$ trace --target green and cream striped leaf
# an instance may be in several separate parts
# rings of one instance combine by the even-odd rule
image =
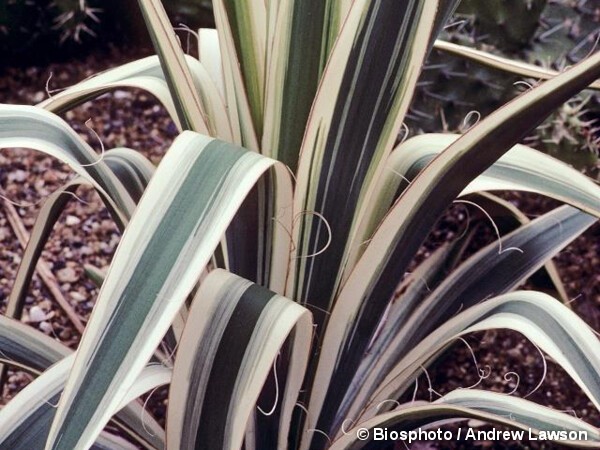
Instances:
[[[374,344],[385,341],[391,327],[411,314],[425,297],[443,281],[447,273],[451,268],[452,261],[460,248],[458,241],[443,245],[434,251],[420,264],[402,280],[395,291],[391,300],[374,335],[375,337],[369,345],[369,351]]]
[[[476,192],[506,190],[517,190],[538,193],[577,207],[600,218],[600,186],[579,171],[552,157],[518,143],[502,156],[489,168],[464,188],[460,195],[464,196]],[[411,180],[435,157],[459,139],[459,135],[430,133],[414,137],[399,145],[391,154],[386,163],[386,169],[378,184],[374,200],[365,214],[365,221],[359,233],[363,241],[371,236],[393,203],[401,194]],[[358,244],[354,247],[348,265],[352,268],[363,249]]]
[[[47,336],[41,332],[16,320],[0,315],[0,362],[16,367],[37,375],[41,374],[54,364],[58,363],[73,354],[72,350],[58,341]],[[162,428],[150,417],[143,423],[138,419],[145,414],[141,404],[132,402],[118,413],[118,422],[120,427],[131,436],[135,437],[142,443],[152,443],[153,448],[163,448],[164,434]],[[45,384],[41,383],[37,386],[42,390]],[[49,429],[49,421],[45,431]],[[150,429],[150,435],[146,431]],[[41,448],[42,445],[34,448]],[[65,374],[63,385],[66,378]]]
[[[16,366],[33,373],[41,373],[53,364],[59,361],[73,352],[63,344],[47,336],[41,332],[16,320],[0,315],[0,359],[2,363]]]
[[[149,184],[123,236],[83,337],[48,440],[47,448],[70,449],[89,445],[110,417],[108,413],[119,403],[158,345],[198,280],[241,202],[256,182],[268,169],[272,168],[276,209],[290,210],[291,179],[286,169],[279,163],[227,143],[190,132],[183,132],[176,140],[167,153]],[[272,264],[271,289],[282,292],[291,240],[285,229],[291,228],[291,213],[282,228],[275,227],[272,245],[274,258],[286,253],[286,261],[276,261]]]
[[[326,58],[329,56],[333,48],[346,19],[352,5],[352,0],[326,0],[326,11],[325,16],[328,23],[324,30],[324,42],[323,46],[325,49],[324,54]]]
[[[59,117],[40,108],[30,106],[12,105],[0,105],[0,149],[24,147],[40,151],[56,158],[67,164],[73,170],[93,185],[101,195],[107,199],[109,208],[116,222],[121,226],[127,222],[135,207],[135,203],[127,191],[102,158],[98,156],[86,142],[79,136]]]
[[[517,144],[504,154],[488,169],[467,186],[460,194],[464,195],[480,191],[503,190],[518,190],[538,193],[572,205],[592,214],[600,217],[600,188],[597,183],[570,166],[555,158],[521,144]],[[460,136],[448,134],[426,134],[408,140],[391,155],[388,161],[390,169],[404,177],[412,179],[436,156],[458,140]]]
[[[137,151],[127,148],[122,147],[109,150],[105,154],[104,159],[109,167],[125,187],[136,204],[137,204],[154,173],[155,167],[150,160]]]
[[[351,404],[355,405],[353,412],[360,408],[361,403],[379,387],[390,371],[411,349],[458,311],[464,310],[490,297],[513,289],[535,272],[548,260],[595,222],[597,218],[565,205],[519,228],[502,239],[501,243],[495,242],[476,253],[445,278],[443,282],[421,301],[415,309],[402,316],[396,316],[396,321],[387,321],[369,347],[352,378],[349,388],[338,408],[338,414],[345,416]],[[402,303],[405,299],[401,297],[398,302]]]
[[[597,446],[600,439],[600,433],[598,429],[575,417],[525,399],[489,391],[476,389],[460,389],[450,392],[434,402],[470,408],[500,416],[504,416],[523,424],[530,428],[537,430],[572,431],[583,431],[587,433],[589,441]]]
[[[434,48],[459,57],[470,60],[494,69],[520,76],[542,80],[546,80],[558,75],[557,71],[530,64],[520,61],[491,54],[487,52],[472,48],[441,40],[436,40],[434,44]],[[600,81],[592,81],[588,87],[595,90],[600,90]]]
[[[223,101],[226,97],[225,93],[224,78],[221,51],[217,29],[205,28],[198,29],[198,53],[200,61],[206,69],[209,75],[217,87]]]
[[[151,94],[160,101],[176,124],[180,127],[178,117],[161,69],[159,60],[157,56],[152,56],[134,61],[105,71],[83,80],[53,95],[47,99],[37,104],[37,106],[58,114],[69,110],[85,102],[112,90],[128,88],[141,89]]]
[[[259,132],[254,123],[251,96],[246,87],[240,59],[236,49],[234,25],[230,20],[225,2],[227,0],[220,0],[213,3],[214,12],[223,69],[225,93],[225,103],[226,103],[235,143],[251,150],[258,152],[260,148],[259,141]]]
[[[265,85],[265,67],[267,36],[267,3],[263,0],[215,0],[213,4],[218,31],[220,35],[220,42],[223,43],[224,33],[228,34],[227,39],[235,47],[226,49],[228,51],[235,50],[239,64],[240,75],[243,81],[255,130],[258,135],[262,132],[264,95]],[[226,20],[228,26],[222,30],[219,25],[223,25],[222,20]]]
[[[503,235],[512,231],[523,225],[529,224],[531,221],[522,211],[510,202],[488,192],[478,192],[478,193],[466,196],[464,199],[477,205],[476,209],[481,209],[481,212],[485,211],[485,215],[489,216],[499,230],[499,234]],[[561,300],[567,307],[571,308],[571,301],[556,266],[552,260],[548,260],[540,270],[529,278],[533,285],[535,290],[541,290],[546,293]],[[469,206],[468,203],[464,206]]]
[[[328,310],[341,278],[334,268],[343,267],[348,240],[352,234],[351,229],[371,181],[377,177],[399,131],[424,59],[427,53],[438,2],[430,1],[358,0],[353,3],[325,70],[310,117],[301,151],[294,210],[299,217],[294,232],[296,247],[293,260],[294,264],[288,287],[288,295],[298,301],[314,303],[320,309]],[[327,251],[316,257],[311,256],[320,252],[328,242]],[[320,324],[325,320],[317,314],[316,323]]]
[[[11,450],[26,450],[43,448],[65,382],[74,359],[74,355],[70,355],[51,367],[26,387],[5,406],[0,411],[0,445]],[[109,412],[111,416],[142,395],[170,382],[171,376],[171,370],[154,364],[144,369],[124,398],[121,404],[113,410]],[[131,423],[141,433],[140,438],[146,448],[164,448],[164,432],[153,419],[143,417],[145,429],[134,422],[140,422],[140,417],[133,416]],[[96,445],[91,448],[104,448]],[[141,412],[139,406],[136,411]]]
[[[308,362],[312,332],[311,314],[298,304],[225,271],[217,269],[209,274],[194,298],[175,364],[169,397],[167,444],[169,448],[190,449],[198,447],[232,449],[241,448],[248,419],[255,411],[259,395],[268,376],[277,364],[276,374],[277,392],[274,406],[268,414],[273,414],[277,408],[279,419],[279,436],[275,436],[275,445],[281,449],[286,449],[292,414]],[[293,340],[289,353],[289,363],[285,371],[288,375],[285,385],[279,388],[281,365],[277,363],[277,357],[289,335]]]
[[[264,123],[261,146],[263,154],[279,160],[296,172],[301,145],[309,115],[326,62],[335,41],[341,29],[341,25],[349,10],[351,3],[347,0],[293,0],[284,2],[274,1],[269,2],[270,32],[269,40],[271,45],[267,54],[267,64]]]
[[[532,128],[536,126],[556,107],[586,86],[600,74],[600,54],[596,54],[553,79],[525,93],[474,126],[470,130],[433,160],[412,182],[391,209],[369,242],[365,251],[342,288],[330,316],[321,352],[328,356],[319,361],[310,407],[318,414],[324,403],[337,405],[348,388],[349,378],[345,374],[355,371],[377,327],[397,284],[398,277],[404,273],[425,238],[439,217],[468,184],[487,169],[514,145]],[[324,423],[329,423],[334,417],[323,417]]]
[[[538,292],[528,291],[519,291],[499,296],[467,309],[446,322],[417,345],[390,372],[380,385],[380,389],[360,406],[361,421],[377,414],[375,406],[385,399],[396,398],[396,394],[408,389],[417,375],[447,347],[461,337],[471,332],[502,328],[511,329],[522,334],[548,355],[566,371],[588,396],[597,409],[600,405],[600,356],[597,351],[598,339],[591,328],[573,312],[551,297]]]
[[[44,270],[38,264],[41,253],[58,219],[62,213],[67,203],[72,199],[76,191],[81,184],[90,185],[83,177],[77,177],[51,194],[45,201],[37,216],[22,257],[6,305],[5,316],[17,319],[21,318],[28,290],[35,270]],[[67,315],[78,331],[82,333],[84,326],[79,316],[70,310],[70,305],[61,304]],[[58,297],[60,303],[64,302],[63,297]]]
[[[185,57],[162,4],[160,0],[139,0],[139,5],[155,49],[161,62],[162,67],[182,129],[195,131],[204,134],[216,136],[216,130],[210,128],[210,123],[194,85],[191,73],[186,63]]]
[[[66,206],[68,202],[76,198],[75,193],[80,186],[90,184],[83,177],[78,176],[50,195],[46,199],[37,216],[19,266],[6,307],[5,315],[12,318],[20,318],[23,308],[28,288],[41,253],[55,225]],[[104,155],[103,160],[120,181],[135,203],[139,200],[153,173],[154,167],[144,156],[133,150],[124,148],[108,150]],[[80,332],[84,329],[77,315],[70,317]],[[107,205],[109,204],[105,197],[101,196]],[[64,310],[69,315],[69,309]]]
[[[114,90],[133,88],[145,90],[157,98],[165,108],[176,125],[181,129],[181,123],[164,74],[158,56],[150,56],[108,70],[78,83],[38,104],[41,107],[51,112],[60,113],[70,109],[82,103]],[[202,107],[206,112],[206,128],[214,132],[214,136],[226,140],[232,139],[231,128],[222,95],[220,94],[218,86],[202,63],[190,56],[185,56],[185,62],[189,70],[193,84],[193,88],[198,94]]]
[[[447,404],[422,404],[405,406],[390,412],[384,413],[365,421],[361,421],[333,442],[329,450],[359,450],[365,448],[372,448],[375,436],[373,428],[383,428],[392,431],[411,431],[421,428],[426,429],[433,424],[444,422],[453,422],[474,419],[493,424],[506,426],[523,432],[524,439],[528,438],[529,434],[537,436],[540,431],[547,431],[547,429],[537,429],[529,427],[527,422],[523,423],[504,416],[491,413],[486,411],[459,405]],[[598,430],[582,421],[562,413],[555,413],[564,419],[563,427],[576,432],[582,431],[587,433],[588,440],[566,441],[560,441],[560,445],[570,445],[577,448],[598,448]],[[359,430],[363,428],[369,431],[368,436],[360,441],[357,436],[365,437],[365,434],[359,435]],[[533,404],[541,409],[540,405]]]

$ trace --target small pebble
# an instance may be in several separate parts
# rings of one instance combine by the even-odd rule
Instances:
[[[65,221],[66,225],[71,226],[78,225],[82,222],[81,221],[78,217],[72,215],[68,215]]]
[[[29,313],[29,321],[35,323],[40,322],[44,322],[42,321],[46,320],[47,316],[46,312],[40,307],[36,305],[30,308]]]
[[[78,280],[79,278],[75,270],[69,267],[67,267],[58,271],[57,271],[56,275],[59,281],[63,283],[72,283]]]
[[[46,334],[51,334],[53,330],[52,326],[49,322],[43,321],[38,326],[40,330]]]

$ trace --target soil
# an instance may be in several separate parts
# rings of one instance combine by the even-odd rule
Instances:
[[[69,203],[44,250],[42,257],[50,266],[65,297],[84,323],[88,319],[98,291],[83,271],[83,263],[106,269],[121,237],[99,198],[91,189],[80,188],[77,198]],[[457,388],[471,386],[481,380],[477,368],[490,367],[478,387],[525,397],[533,391],[543,374],[542,360],[537,349],[515,332],[491,331],[470,336],[467,340],[473,352],[462,342],[457,342],[428,371],[435,397]],[[100,152],[100,143],[84,123],[91,118],[90,126],[97,132],[105,147],[126,146],[137,149],[157,165],[177,131],[166,113],[152,97],[140,91],[128,90],[106,95],[66,113],[63,118],[95,148]],[[0,103],[34,104],[47,97],[46,84],[51,74],[49,90],[64,88],[99,71],[150,54],[149,49],[121,50],[115,48],[75,61],[40,67],[0,69]],[[12,149],[0,153],[0,194],[13,203],[26,228],[30,230],[43,199],[73,176],[69,170],[52,158],[25,149]],[[600,329],[600,224],[596,224],[559,254],[555,260],[570,298],[572,307],[595,331]],[[37,274],[29,291],[23,321],[76,349],[80,335]],[[548,359],[548,370],[541,386],[527,398],[576,415],[596,426],[600,426],[600,414],[565,372]],[[4,304],[10,293],[22,252],[8,219],[6,202],[0,202],[0,301]],[[463,209],[453,206],[439,223],[423,251],[429,250],[461,232],[467,225]],[[557,203],[534,195],[509,193],[504,196],[532,218],[550,209]],[[526,448],[527,443],[502,443],[480,442],[476,447],[438,442],[414,445],[413,448]],[[26,373],[10,371],[2,401],[7,401],[32,378]],[[482,227],[477,245],[485,245],[495,236],[491,228],[483,222],[469,225]],[[164,415],[165,395],[156,394],[152,409],[159,417]],[[426,377],[422,375],[417,398],[429,400]],[[531,443],[532,448],[558,448],[556,444],[548,445]]]

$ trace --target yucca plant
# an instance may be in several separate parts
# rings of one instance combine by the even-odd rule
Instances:
[[[217,30],[199,30],[199,61],[183,54],[159,0],[139,0],[158,55],[96,75],[35,106],[0,106],[0,147],[27,147],[51,154],[70,165],[79,177],[47,199],[39,214],[19,271],[0,333],[1,360],[40,375],[0,411],[1,448],[32,449],[136,448],[123,436],[148,449],[383,448],[372,430],[407,431],[445,421],[474,418],[536,433],[563,430],[570,445],[600,446],[600,430],[581,420],[524,399],[473,389],[457,390],[432,402],[397,403],[425,369],[453,342],[472,331],[503,327],[521,332],[567,371],[597,408],[600,404],[600,357],[595,333],[563,303],[543,293],[513,290],[537,270],[547,270],[561,288],[550,259],[600,216],[600,187],[572,168],[517,143],[552,111],[600,76],[600,53],[560,74],[458,48],[468,57],[517,72],[530,71],[547,80],[473,126],[462,136],[426,134],[395,145],[423,62],[456,2],[452,0],[398,0],[310,1],[214,0]],[[18,322],[25,290],[42,247],[66,202],[81,183],[94,185],[124,234],[107,274],[93,273],[102,287],[79,347],[75,352]],[[100,157],[56,115],[114,88],[145,88],[162,102],[182,131],[156,169],[133,149],[112,149]],[[514,230],[459,264],[462,242],[443,245],[405,277],[411,261],[437,220],[457,198],[466,196],[494,216],[512,219]],[[532,221],[488,191],[507,189],[530,191],[558,199],[566,204]],[[166,431],[146,414],[136,397],[170,382]],[[109,422],[121,430],[121,437],[103,430]]]

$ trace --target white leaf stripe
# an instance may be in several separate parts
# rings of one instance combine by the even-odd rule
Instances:
[[[192,304],[191,314],[197,315],[195,323],[188,317],[188,323],[195,326],[184,328],[188,351],[181,352],[177,358],[169,398],[173,404],[168,411],[168,424],[169,432],[167,436],[169,447],[180,448],[193,448],[196,440],[200,415],[203,409],[207,386],[205,381],[209,378],[217,351],[225,329],[239,299],[252,283],[242,279],[233,279],[228,283],[219,284],[225,276],[217,269],[214,275],[210,274],[202,285]],[[206,302],[204,309],[197,305],[198,301]],[[208,295],[207,299],[200,297],[205,291]],[[229,405],[220,405],[221,409],[227,410]],[[222,300],[219,304],[216,299]]]
[[[466,310],[451,319],[431,334],[402,359],[398,365],[389,373],[378,392],[369,399],[369,404],[374,405],[380,399],[387,398],[408,388],[415,376],[445,348],[461,336],[471,332],[490,329],[505,328],[520,332],[557,362],[579,385],[597,408],[600,403],[600,358],[597,353],[598,339],[586,323],[573,312],[557,301],[543,293],[527,291],[518,291],[513,293],[501,295]],[[376,413],[371,409],[365,409],[364,417]]]
[[[325,28],[330,22],[330,14],[335,15],[329,0],[294,0],[283,2],[269,2],[269,13],[275,23],[272,26],[272,48],[268,56],[268,68],[266,89],[264,129],[262,137],[262,153],[280,160],[295,172],[298,165],[298,157],[306,124],[328,53],[327,49],[334,41],[325,42],[329,33]],[[339,29],[332,23],[330,33],[337,37]]]
[[[322,215],[328,226],[318,216],[304,215],[296,228],[298,255],[313,255],[323,247],[329,236],[332,240],[326,251],[318,257],[297,259],[294,271],[296,285],[289,294],[299,301],[315,303],[321,309],[329,309],[339,281],[339,274],[331,271],[331,267],[342,267],[351,227],[371,179],[379,169],[380,160],[390,151],[409,101],[410,86],[415,83],[418,74],[416,70],[425,56],[437,2],[377,0],[369,3],[361,1],[355,1],[326,68],[309,122],[301,152],[295,213],[314,211]],[[317,324],[325,320],[317,315]]]
[[[26,450],[43,448],[55,411],[55,406],[58,402],[70,368],[73,364],[74,354],[63,359],[46,371],[24,389],[4,408],[0,412],[0,447],[15,450]],[[153,419],[147,418],[144,426],[139,423],[141,410],[138,403],[133,401],[138,397],[147,392],[170,381],[171,370],[157,366],[148,366],[144,370],[132,388],[128,392],[122,404],[111,413],[124,420],[115,420],[119,426],[129,432],[133,430],[137,433],[137,439],[147,448],[164,448],[164,433],[162,429]],[[117,409],[123,409],[128,414],[117,413]],[[106,448],[101,445],[94,444],[93,448]]]
[[[492,68],[524,77],[545,80],[556,76],[560,72],[508,58],[503,57],[472,48],[441,40],[435,40],[434,47],[438,50],[454,55],[462,57]],[[600,81],[594,81],[589,86],[590,89],[600,90]]]
[[[406,353],[457,311],[467,309],[483,299],[509,291],[541,267],[549,259],[596,221],[595,218],[568,206],[563,206],[516,230],[503,238],[503,248],[519,248],[522,252],[505,251],[499,255],[498,243],[494,242],[471,257],[452,273],[408,315],[398,318],[397,322],[392,322],[382,331],[361,361],[358,369],[353,377],[352,386],[360,386],[360,395],[353,389],[349,389],[340,405],[337,415],[353,415],[347,410],[353,405],[353,411],[362,408],[361,404],[386,378],[390,370]]]
[[[476,192],[504,190],[517,190],[538,193],[572,205],[600,217],[600,189],[597,184],[581,173],[564,163],[529,147],[517,143],[489,168],[467,185],[460,194],[462,196]],[[357,234],[362,237],[356,242],[363,242],[369,239],[391,206],[407,187],[407,180],[413,179],[433,158],[455,142],[459,135],[430,133],[409,139],[398,146],[390,155],[386,163],[386,169],[378,183],[374,199],[365,213],[365,220]],[[349,259],[348,266],[353,268],[365,247],[355,244]]]
[[[33,372],[42,372],[50,366],[58,361],[71,354],[71,350],[67,347],[59,342],[47,336],[41,332],[16,320],[0,315],[0,355],[5,363],[13,364]]]
[[[139,5],[155,49],[160,59],[167,83],[172,94],[172,98],[183,129],[202,133],[216,135],[215,130],[210,129],[209,123],[199,97],[195,90],[191,74],[186,64],[185,58],[160,0],[139,0]]]
[[[225,12],[228,21],[232,39],[235,45],[236,53],[244,83],[255,129],[260,136],[262,132],[263,125],[263,109],[265,82],[265,68],[266,46],[267,23],[265,2],[250,0],[219,0],[214,2],[213,9]]]
[[[202,28],[198,30],[198,48],[199,60],[205,67],[211,78],[217,87],[222,99],[225,99],[225,95],[224,78],[220,45],[218,37],[218,33],[216,29]]]
[[[227,9],[223,0],[212,3],[221,51],[224,79],[226,102],[232,128],[232,133],[235,140],[232,142],[254,151],[259,151],[258,131],[253,121],[250,103],[241,68],[241,63],[238,57],[234,40],[234,33],[227,14]]]
[[[507,190],[511,189],[533,192],[551,197],[579,208],[600,218],[600,187],[589,178],[570,166],[541,152],[518,143],[504,154],[488,169],[467,186],[460,194],[464,195],[483,190]],[[388,164],[390,168],[409,179],[413,178],[436,156],[456,141],[460,136],[448,134],[427,134],[410,139],[398,147],[389,157]],[[395,185],[403,178],[392,172],[388,178],[389,184]],[[404,187],[398,187],[398,197]]]
[[[40,151],[55,157],[67,164],[77,173],[93,184],[96,189],[108,199],[111,209],[116,215],[115,220],[121,224],[126,223],[135,206],[127,191],[107,166],[81,137],[76,134],[61,118],[36,107],[26,106],[0,105],[0,148],[24,147]]]
[[[158,56],[150,56],[106,71],[91,78],[74,85],[38,104],[42,108],[55,113],[63,112],[104,93],[119,89],[136,88],[145,90],[156,97],[165,108],[180,130],[181,126]],[[227,140],[232,140],[231,129],[223,99],[218,89],[204,65],[197,60],[189,56],[185,56],[185,62],[190,72],[195,90],[198,94],[203,108],[206,112],[206,119],[218,137]]]
[[[136,212],[123,237],[81,344],[76,363],[62,398],[47,448],[72,448],[93,438],[107,419],[105,411],[121,397],[163,336],[212,254],[241,201],[264,171],[276,162],[231,145],[192,133],[184,132],[169,150],[144,194]],[[283,167],[276,165],[275,176],[289,184],[289,176]],[[290,199],[278,198],[277,205],[282,208]]]
[[[228,418],[231,411],[240,407],[234,394],[237,378],[254,330],[253,326],[249,327],[245,324],[255,324],[271,299],[273,294],[255,285],[250,285],[242,295],[231,315],[219,341],[216,354],[213,361],[212,373],[207,382],[202,412],[198,422],[197,441],[206,444],[210,448],[239,448],[243,435],[243,428],[236,429]],[[228,406],[223,405],[223,398],[231,399]],[[247,304],[249,299],[253,300],[251,304]],[[236,434],[240,442],[236,442]]]
[[[328,391],[330,397],[345,393],[349,380],[344,374],[354,372],[395,288],[398,277],[405,272],[413,256],[437,219],[464,187],[509,149],[531,128],[539,124],[550,111],[586,86],[600,74],[600,53],[522,95],[477,124],[430,163],[413,181],[383,220],[343,287],[334,306],[324,338],[323,350],[329,357],[319,362],[311,402],[315,411],[320,411],[324,401],[325,387],[335,386]],[[333,370],[339,373],[332,384]],[[333,405],[339,400],[330,400]],[[333,419],[329,416],[324,423]]]
[[[301,362],[300,367],[292,367],[298,371],[291,377],[297,379],[283,397],[295,403],[308,356],[311,334],[310,315],[304,308],[267,290],[218,269],[210,274],[195,297],[190,315],[190,321],[182,339],[182,348],[190,350],[178,355],[171,389],[173,408],[169,410],[168,445],[174,448],[195,448],[199,445],[208,448],[220,448],[235,449],[241,446],[247,421],[254,410],[258,395],[273,365],[273,361],[292,329],[296,329],[292,357]],[[281,423],[289,422],[291,415],[290,405],[283,404]]]

